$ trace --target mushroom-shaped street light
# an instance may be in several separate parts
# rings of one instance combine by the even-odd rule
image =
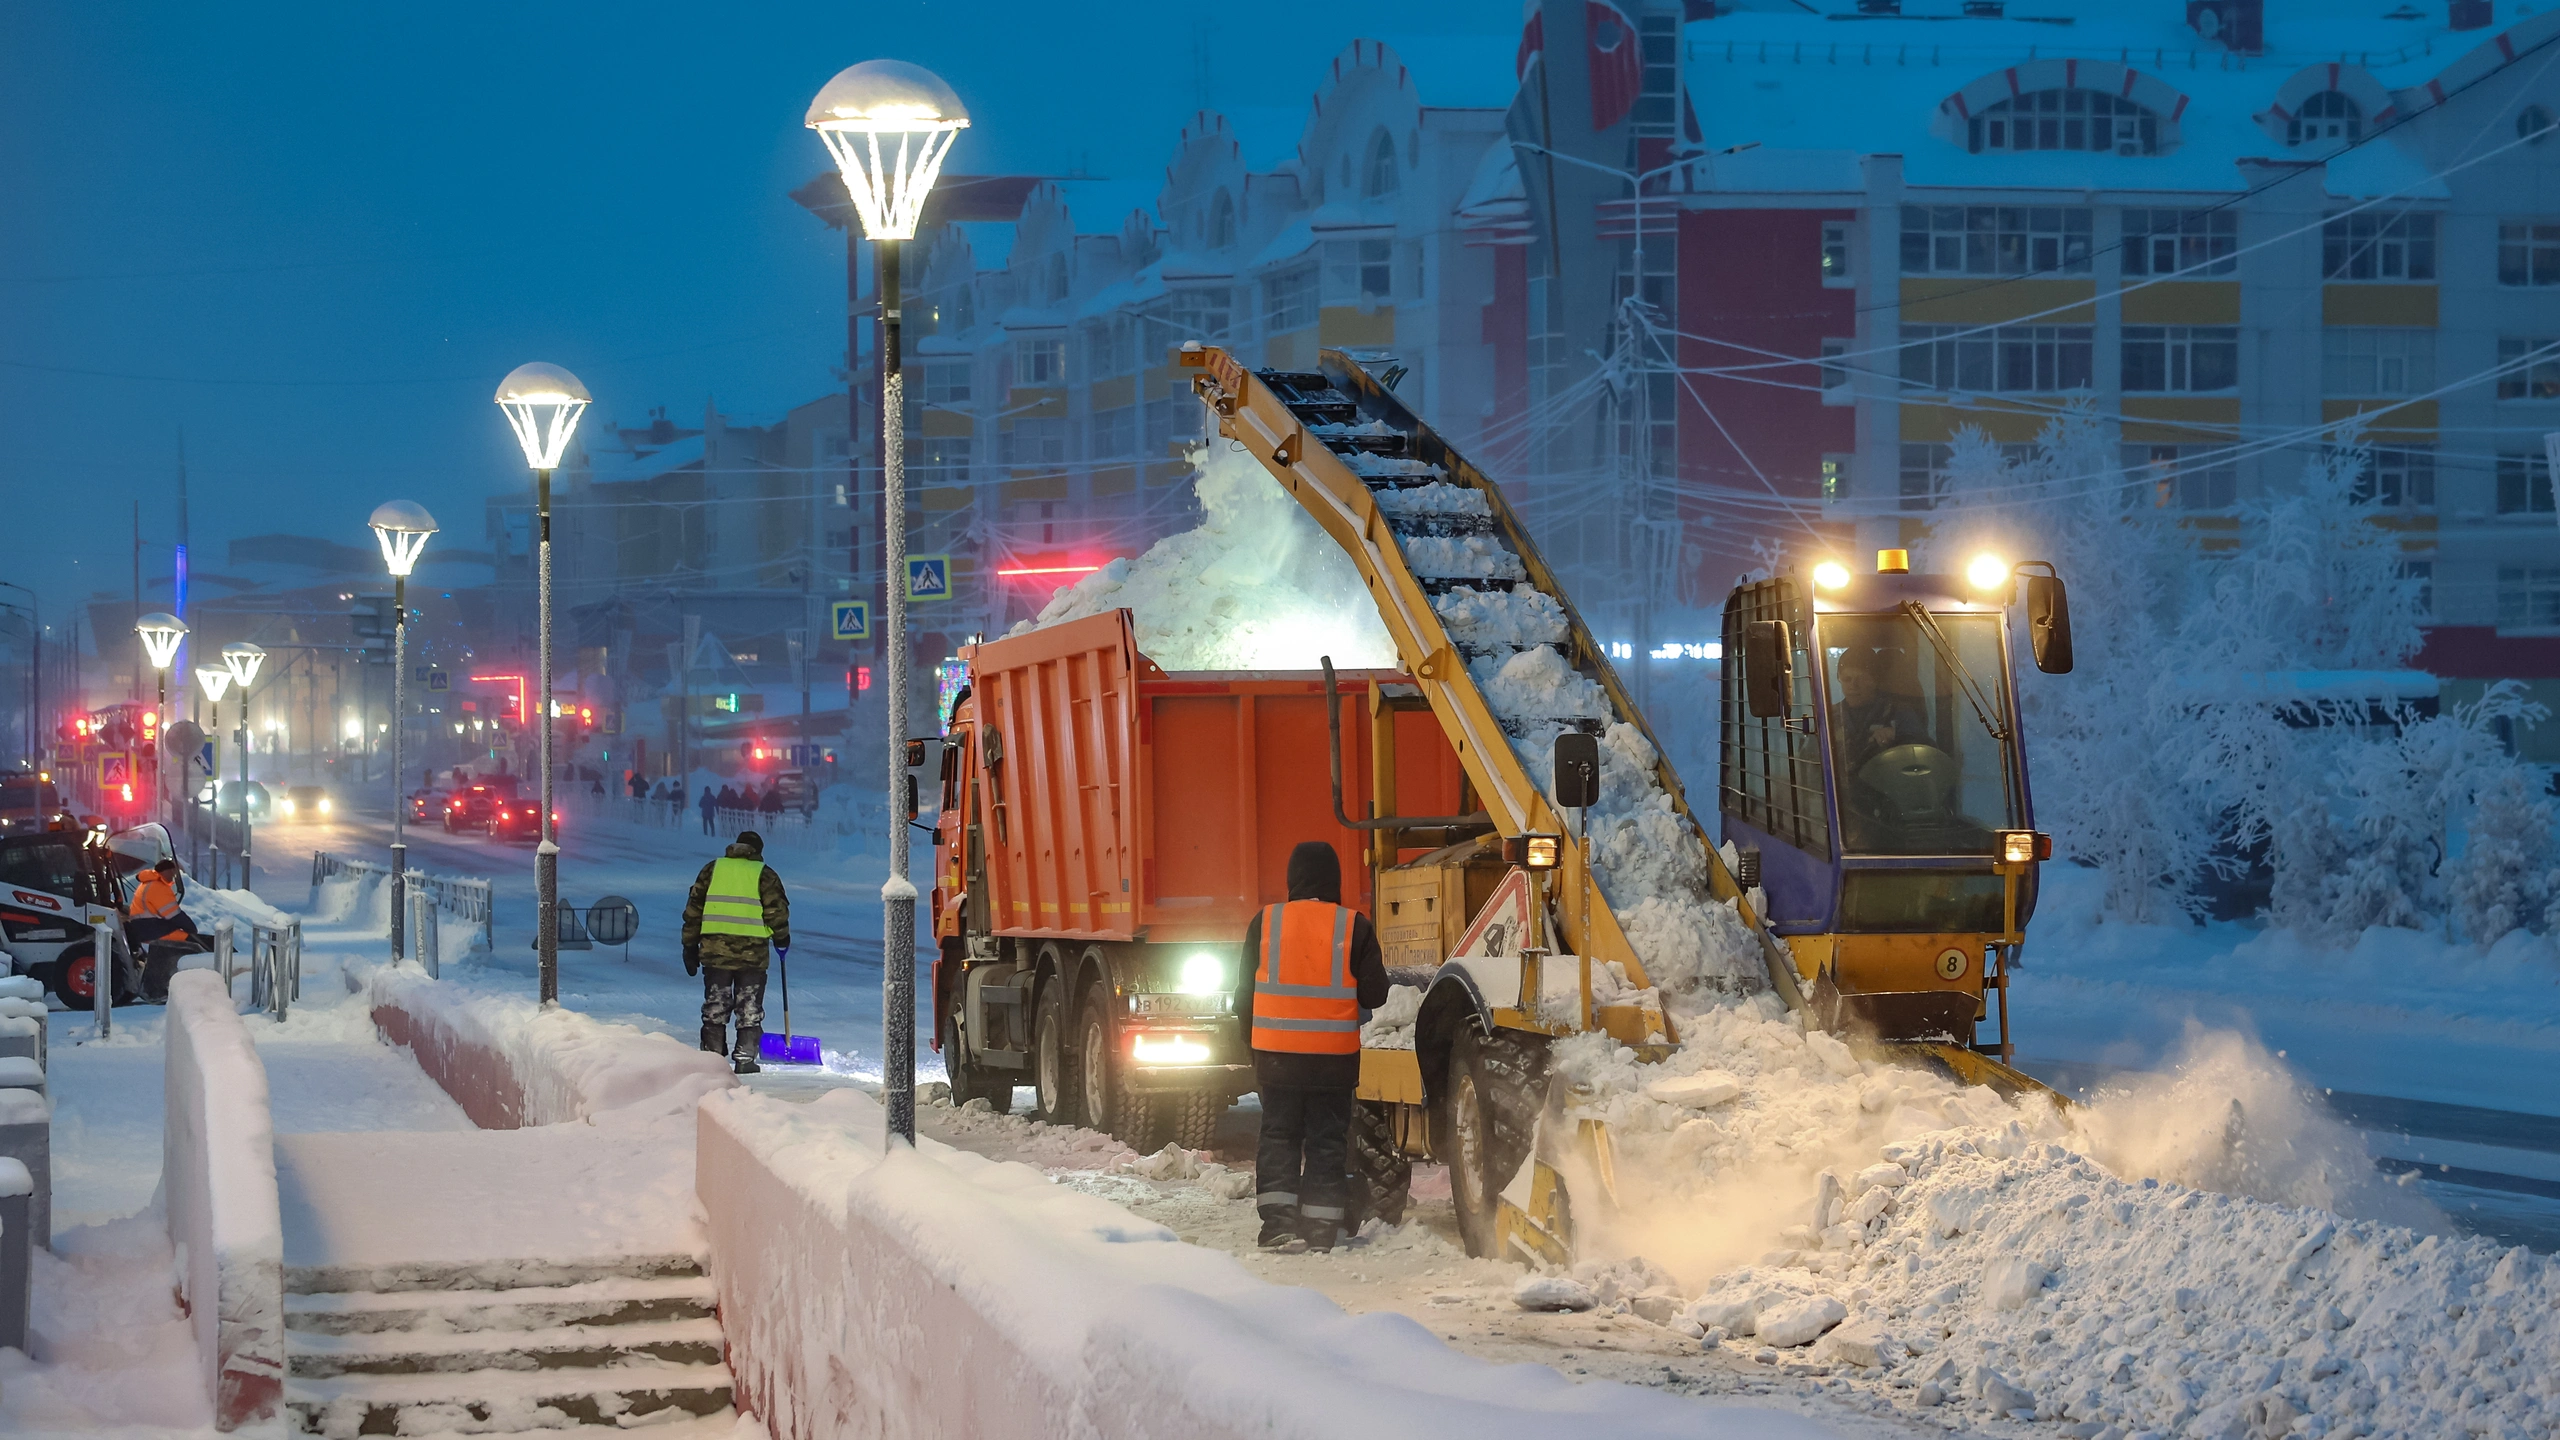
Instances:
[[[951,87],[930,71],[902,61],[878,59],[851,66],[835,75],[813,100],[804,123],[819,134],[833,156],[866,235],[874,242],[880,311],[884,540],[885,564],[897,567],[906,551],[900,244],[914,236],[928,196],[957,133],[971,122]],[[913,966],[902,961],[914,950],[915,893],[908,879],[910,838],[903,798],[909,779],[905,761],[909,659],[905,631],[906,588],[895,573],[883,573],[887,673],[890,880],[884,891],[885,970],[883,1001],[885,1134],[914,1143]]]
[[[238,772],[242,790],[240,811],[242,884],[245,888],[251,875],[251,838],[247,784],[249,780],[247,759],[251,742],[248,724],[249,691],[266,656],[263,648],[245,640],[223,646],[220,654],[225,666],[240,689],[234,740],[239,751]]]
[[[262,648],[248,641],[238,641],[225,645],[220,652],[221,659],[234,680],[245,692],[253,684],[267,654]]]
[[[437,525],[426,509],[413,501],[393,500],[376,507],[369,520],[395,584],[394,724],[392,731],[392,828],[391,946],[394,965],[404,960],[407,941],[405,897],[405,849],[404,824],[408,807],[401,792],[404,781],[403,739],[405,731],[405,640],[408,611],[405,601],[405,583]]]
[[[538,749],[541,772],[537,882],[538,894],[537,941],[540,1001],[546,1006],[557,1005],[557,848],[553,820],[553,682],[551,576],[551,481],[579,418],[592,399],[584,384],[563,367],[535,361],[516,368],[499,387],[495,399],[506,414],[536,479],[538,534],[538,589],[540,700]]]
[[[189,630],[185,622],[167,612],[152,612],[139,617],[135,627],[157,682],[157,721],[164,726],[171,722],[168,694],[169,671],[175,662],[177,652]],[[162,767],[156,758],[153,767],[155,801],[165,801],[166,795],[160,783]]]

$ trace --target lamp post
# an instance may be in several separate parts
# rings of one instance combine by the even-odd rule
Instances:
[[[164,734],[174,718],[169,713],[168,688],[169,670],[175,662],[177,652],[189,629],[183,621],[165,612],[154,612],[138,618],[136,626],[157,683],[157,725]],[[169,813],[164,792],[165,767],[155,751],[153,781],[154,803],[162,806],[164,814]]]
[[[390,501],[378,506],[367,522],[376,535],[387,567],[395,582],[394,718],[392,736],[392,876],[390,916],[392,961],[396,967],[404,958],[406,941],[405,906],[405,817],[403,740],[405,731],[405,636],[406,626],[405,581],[437,526],[426,509],[412,501]]]
[[[579,379],[562,367],[536,361],[519,367],[500,384],[495,399],[509,420],[536,480],[538,523],[538,590],[540,694],[538,745],[540,769],[540,841],[537,851],[539,989],[543,1006],[557,1004],[557,848],[553,822],[553,700],[550,495],[552,475],[591,396]]]
[[[232,682],[231,672],[218,666],[202,666],[194,672],[208,702],[207,730],[216,748],[214,757],[209,764],[209,780],[213,787],[213,804],[215,849],[218,856],[220,806],[219,801],[219,708],[221,700]],[[192,831],[194,811],[190,811],[190,827]]]
[[[265,657],[265,650],[251,642],[239,641],[224,646],[220,653],[224,664],[240,691],[235,738],[239,751],[241,846],[241,888],[252,888],[252,833],[247,792],[250,738],[248,709],[250,689]]]
[[[883,1090],[888,1137],[914,1143],[914,962],[915,888],[908,878],[909,835],[904,803],[908,665],[903,567],[906,543],[903,386],[900,328],[900,243],[914,237],[925,200],[959,131],[971,122],[954,92],[934,73],[903,61],[870,60],[841,71],[818,93],[805,118],[831,152],[874,251],[881,305],[879,348],[882,410],[884,607],[886,614],[890,876],[884,884]]]

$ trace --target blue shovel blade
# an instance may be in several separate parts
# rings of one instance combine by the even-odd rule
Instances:
[[[760,1059],[779,1063],[817,1065],[824,1064],[818,1037],[805,1035],[787,1036],[768,1033],[761,1036]]]

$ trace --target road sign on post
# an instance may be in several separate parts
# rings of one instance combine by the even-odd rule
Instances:
[[[450,672],[440,669],[429,669],[425,674],[426,689],[431,692],[445,692],[450,690]]]
[[[832,636],[837,641],[855,641],[866,640],[871,636],[868,601],[832,601]]]
[[[907,599],[911,602],[943,600],[951,596],[948,554],[928,555],[910,555],[906,557]]]

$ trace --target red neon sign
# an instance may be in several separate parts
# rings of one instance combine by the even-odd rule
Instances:
[[[475,675],[468,677],[474,682],[512,682],[516,690],[516,704],[515,713],[520,721],[528,717],[530,713],[526,700],[525,677],[521,675]]]

